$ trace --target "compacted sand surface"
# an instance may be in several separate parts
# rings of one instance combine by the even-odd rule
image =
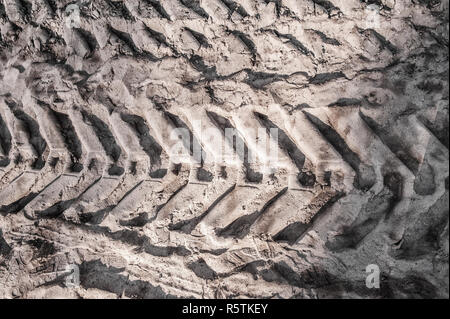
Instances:
[[[449,207],[448,54],[448,0],[151,0],[107,1],[1,0],[0,13],[0,298],[448,298]]]

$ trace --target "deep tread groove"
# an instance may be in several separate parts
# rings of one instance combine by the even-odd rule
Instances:
[[[216,231],[217,235],[223,237],[232,237],[241,239],[245,237],[250,231],[251,226],[255,223],[257,219],[265,213],[270,206],[274,204],[277,200],[287,193],[288,189],[287,187],[278,193],[272,198],[267,202],[265,204],[262,209],[251,214],[240,217],[224,228]]]
[[[91,114],[86,111],[82,110],[81,113],[85,122],[90,124],[93,128],[95,133],[108,156],[111,157],[115,164],[119,159],[122,152],[120,146],[116,142],[114,137],[109,128],[108,125],[95,115]],[[124,169],[115,165],[110,168],[110,175],[121,175],[124,173]]]
[[[188,31],[194,38],[199,44],[201,47],[210,48],[212,47],[209,43],[207,38],[203,34],[192,29],[187,27],[183,28]]]
[[[81,28],[75,28],[76,31],[82,40],[85,42],[89,49],[89,53],[85,56],[86,59],[92,57],[96,50],[98,49],[99,45],[94,35],[88,31]]]
[[[108,0],[104,1],[0,0],[0,98],[5,105],[0,106],[0,298],[188,298],[249,299],[320,298],[448,298],[448,222],[449,178],[448,67],[447,2],[434,0],[392,1],[370,0],[348,1],[324,0]],[[380,265],[380,289],[369,289],[353,277],[363,278],[367,264]],[[80,267],[80,286],[74,290],[63,285],[68,273],[65,265]]]
[[[301,53],[306,56],[315,56],[313,52],[311,51],[303,44],[296,38],[293,35],[289,34],[283,34],[274,29],[270,29],[265,31],[271,32],[281,39],[286,39],[288,43],[289,43],[294,47]]]
[[[341,251],[349,249],[357,249],[365,238],[375,229],[382,219],[388,219],[391,212],[400,199],[402,187],[402,177],[397,173],[385,175],[384,180],[385,188],[379,193],[372,197],[370,200],[360,212],[356,220],[349,226],[345,226],[342,233],[327,242],[327,247],[333,251]]]
[[[88,223],[96,225],[100,224],[108,215],[112,210],[116,207],[126,198],[136,189],[144,182],[142,181],[138,183],[125,193],[116,204],[107,206],[107,207],[95,212],[89,213],[84,213],[80,214],[80,220],[84,223]],[[94,182],[94,184],[92,186],[96,184]],[[80,197],[83,195],[82,193]]]
[[[8,157],[9,156],[12,145],[12,137],[7,125],[6,124],[1,115],[0,116],[0,144],[1,148],[6,156]],[[8,163],[10,162],[8,158],[0,158],[0,167],[4,167],[10,164]]]
[[[38,103],[42,106],[46,107],[50,111],[61,134],[63,138],[65,144],[72,156],[72,164],[71,168],[72,172],[81,172],[83,169],[83,164],[79,163],[82,159],[83,152],[81,142],[78,136],[70,118],[67,114],[61,113],[54,110],[48,104],[39,101]]]
[[[171,21],[171,17],[170,16],[161,4],[160,1],[154,0],[143,0],[150,5],[157,11],[160,16],[170,21]]]
[[[19,107],[15,102],[9,99],[4,100],[8,106],[11,110],[16,118],[23,122],[27,131],[30,143],[32,145],[38,156],[37,160],[32,164],[33,169],[40,170],[45,166],[46,161],[43,155],[47,147],[47,143],[41,135],[38,122],[35,120],[21,109]]]
[[[341,43],[336,39],[328,37],[326,34],[318,30],[311,30],[314,32],[319,36],[324,43],[336,46],[341,46]]]
[[[226,129],[231,129],[237,133],[233,136],[233,140],[227,140],[230,145],[232,146],[234,151],[237,152],[238,145],[243,145],[243,154],[238,151],[238,155],[243,162],[243,165],[246,171],[246,180],[251,183],[261,183],[263,178],[263,174],[256,172],[251,168],[249,159],[253,157],[246,143],[242,139],[239,132],[236,130],[228,119],[217,114],[213,112],[207,111],[207,115],[212,121],[221,131],[224,136],[228,137],[230,136],[226,136]]]
[[[298,181],[301,185],[308,186],[313,186],[315,181],[315,177],[313,173],[309,172],[304,172],[304,166],[306,159],[305,155],[301,152],[293,141],[289,138],[287,134],[271,121],[269,119],[266,115],[256,112],[253,113],[259,121],[266,129],[268,134],[271,135],[271,129],[277,129],[278,133],[278,144],[281,149],[289,156],[295,165],[299,169]]]
[[[38,219],[50,219],[57,218],[60,216],[69,208],[76,202],[77,202],[82,195],[83,195],[91,188],[100,181],[101,177],[96,180],[90,185],[81,193],[76,197],[68,200],[60,201],[48,208],[44,210],[40,211],[36,211],[35,214]]]
[[[125,122],[131,127],[138,137],[140,144],[144,151],[149,157],[151,162],[151,174],[156,174],[155,170],[159,170],[161,166],[161,160],[162,148],[157,142],[150,134],[150,132],[145,120],[143,118],[136,115],[121,113],[121,119]],[[158,178],[162,178],[165,174],[161,176],[162,171],[158,174]]]
[[[191,10],[197,14],[201,17],[207,19],[209,18],[209,14],[200,6],[200,4],[199,0],[179,0],[180,3]]]
[[[158,58],[150,52],[141,49],[137,47],[132,38],[129,34],[116,29],[111,26],[109,26],[109,31],[119,39],[121,43],[131,51],[133,55],[142,58],[146,59],[150,61],[155,62],[159,61],[160,59]]]
[[[374,120],[368,116],[361,112],[359,112],[360,117],[364,120],[367,125],[378,135],[384,144],[399,158],[401,162],[415,174],[419,172],[420,165],[419,161],[411,155],[405,150],[402,142],[396,137],[391,136],[385,128],[380,125]]]
[[[134,21],[135,19],[134,17],[128,9],[123,1],[115,1],[107,0],[106,2],[113,10],[117,11],[118,15],[123,18],[130,21]]]
[[[337,7],[331,2],[327,0],[310,0],[315,4],[313,5],[318,5],[323,8],[325,9],[328,14],[329,18],[333,17],[334,15],[338,15],[338,17],[341,13],[341,10]],[[338,11],[334,14],[333,15],[333,11]]]
[[[291,246],[295,243],[300,241],[314,226],[315,222],[321,218],[335,203],[346,195],[345,193],[341,192],[336,194],[324,204],[314,216],[308,224],[305,224],[301,222],[296,222],[289,225],[282,230],[280,232],[273,236],[273,239],[278,242],[288,242]]]
[[[316,117],[307,112],[303,112],[307,118],[320,132],[325,138],[336,150],[349,165],[354,169],[357,174],[355,178],[354,186],[359,189],[364,190],[368,190],[375,184],[376,180],[375,173],[373,167],[362,163],[358,155],[350,149],[344,139],[330,126],[326,124]]]
[[[256,63],[257,54],[257,49],[255,44],[247,35],[240,31],[236,30],[228,30],[228,32],[229,32],[239,39],[242,42],[252,55],[252,59],[253,63]]]
[[[203,149],[200,143],[186,124],[176,115],[166,111],[165,110],[164,115],[176,128],[182,129],[187,131],[189,135],[189,141],[183,138],[183,144],[197,163],[201,165],[200,169],[197,170],[197,178],[201,181],[210,182],[212,179],[212,174],[209,172],[203,169],[204,162],[206,158],[206,153]]]
[[[48,184],[41,190],[38,192],[31,192],[13,203],[9,204],[11,205],[0,206],[0,213],[4,216],[8,215],[9,214],[15,214],[19,212],[23,209],[41,193],[49,187],[57,180],[58,180],[60,176],[58,176],[58,177]]]
[[[188,234],[190,234],[196,227],[214,208],[226,197],[232,192],[236,189],[236,184],[234,184],[221,195],[210,205],[206,211],[197,217],[188,220],[182,221],[179,222],[175,224],[171,224],[169,227],[169,230],[179,231]]]
[[[249,15],[246,11],[241,5],[236,2],[232,0],[220,0],[227,8],[229,12],[229,17],[230,19],[232,15],[235,11],[236,12],[244,18],[249,16]]]
[[[324,73],[318,74],[311,78],[310,78],[309,82],[310,84],[319,85],[324,84],[328,82],[336,80],[336,79],[345,78],[345,75],[341,72],[333,72],[331,73]]]

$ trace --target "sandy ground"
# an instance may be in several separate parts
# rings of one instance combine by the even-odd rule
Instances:
[[[448,192],[448,1],[402,0],[359,1],[355,0],[154,0],[104,1],[4,0],[0,2],[0,292],[1,298],[448,298],[449,203]],[[232,129],[236,136],[226,135]]]

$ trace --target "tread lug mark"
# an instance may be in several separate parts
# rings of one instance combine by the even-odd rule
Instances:
[[[434,194],[437,188],[436,182],[437,178],[435,171],[439,169],[433,169],[432,163],[433,159],[433,150],[427,149],[422,160],[416,176],[414,182],[414,190],[417,194],[425,196]],[[442,144],[441,140],[435,135],[425,123],[429,124],[432,127],[431,123],[416,118],[417,122],[421,126],[425,129],[431,138],[435,138],[441,144]],[[433,142],[430,141],[428,146],[432,146]],[[448,149],[448,144],[443,146]],[[441,133],[446,133],[441,131]],[[448,135],[448,129],[447,132]]]
[[[1,256],[5,256],[9,255],[9,254],[12,250],[11,246],[7,243],[3,236],[3,233],[1,229],[0,230],[0,254]]]
[[[178,1],[186,7],[190,9],[200,16],[206,19],[210,18],[209,17],[209,15],[200,5],[199,0],[180,0]]]
[[[44,1],[46,5],[51,11],[52,14],[55,14],[57,12],[58,8],[58,7],[55,0],[44,0]]]
[[[93,182],[93,177],[91,172],[85,172],[87,173],[81,176],[77,176],[70,174],[62,174],[52,182],[49,181],[49,184],[39,192],[38,196],[34,199],[23,209],[25,217],[31,220],[36,220],[36,212],[45,211],[60,202],[66,201],[69,197],[74,198]],[[97,177],[99,172],[96,173]]]
[[[191,253],[186,247],[182,246],[156,246],[151,244],[150,238],[135,231],[126,229],[114,232],[106,231],[107,236],[114,240],[118,240],[125,243],[136,246],[140,248],[146,253],[153,256],[160,257],[168,257],[174,255],[185,257],[191,255]]]
[[[29,169],[29,165],[31,164],[32,160],[33,154],[28,152],[27,151],[27,155],[24,154],[22,150],[18,150],[14,155],[14,159],[11,159],[10,161],[12,165],[7,166],[4,170],[0,170],[0,190],[3,191],[7,185],[18,179],[19,177],[23,175],[25,171]],[[26,156],[26,161],[22,156]]]
[[[110,25],[109,24],[108,28],[111,34],[112,34],[117,37],[124,46],[125,46],[135,55],[142,58],[148,59],[149,61],[156,62],[161,60],[150,52],[143,50],[139,49],[134,42],[132,38],[128,33],[120,31],[114,28]]]
[[[372,29],[359,29],[359,32],[362,33],[368,32],[372,34],[379,42],[381,45],[382,49],[387,49],[394,55],[398,54],[398,50],[396,46],[394,45],[383,36],[376,31]]]
[[[410,225],[405,231],[403,236],[398,245],[391,247],[390,251],[390,255],[397,259],[406,259],[413,260],[422,258],[426,255],[441,249],[446,240],[443,234],[448,227],[449,217],[449,193],[447,189],[443,195],[439,197],[435,203],[425,211],[423,211],[413,224]]]
[[[192,28],[184,27],[184,29],[188,31],[200,45],[200,47],[210,48],[212,47],[209,43],[207,38],[201,33],[191,29]]]
[[[448,111],[441,110],[437,114],[435,123],[423,117],[420,117],[419,120],[448,150],[449,148],[449,120]]]
[[[119,241],[128,245],[134,246],[139,248],[139,250],[144,252],[150,255],[158,257],[168,257],[174,255],[182,256],[185,257],[191,255],[191,253],[186,247],[182,246],[156,246],[152,244],[150,238],[145,235],[143,235],[136,231],[127,229],[115,231],[112,231],[108,228],[103,226],[89,225],[76,225],[81,228],[89,231],[96,234],[101,234],[102,236],[106,236],[114,241]]]
[[[243,32],[236,30],[227,30],[236,37],[245,45],[252,55],[252,59],[253,63],[256,63],[257,53],[258,55],[255,43],[245,34]]]
[[[320,219],[328,210],[335,203],[346,195],[344,192],[338,192],[331,197],[317,212],[312,218],[308,224],[305,224],[301,222],[296,222],[289,225],[272,237],[274,240],[280,242],[287,242],[291,245],[299,241],[313,228],[316,221]]]
[[[315,54],[311,51],[297,39],[292,35],[290,34],[283,34],[274,29],[270,29],[265,31],[271,32],[281,39],[286,39],[288,43],[289,43],[293,46],[301,53],[306,56],[312,55],[314,58]]]
[[[86,59],[90,58],[99,47],[99,45],[94,35],[88,31],[81,28],[74,28],[78,34],[81,40],[85,42],[87,48],[89,48],[89,52],[84,58]]]
[[[171,18],[159,1],[155,0],[143,0],[147,3],[153,7],[158,13],[160,15],[164,18],[170,21],[171,21]]]
[[[179,223],[169,225],[169,230],[180,231],[184,233],[190,234],[203,219],[206,216],[226,197],[235,189],[236,185],[237,184],[234,184],[221,195],[210,205],[206,211],[199,216],[185,221],[177,222]]]
[[[0,157],[0,167],[7,167],[11,162],[11,160],[10,159],[6,157],[2,157],[1,159]]]
[[[354,186],[358,189],[366,191],[370,189],[376,182],[376,175],[373,167],[362,163],[358,155],[351,150],[343,138],[330,126],[326,124],[312,114],[307,112],[303,112],[308,120],[314,125],[325,138],[336,150],[342,157],[355,171],[357,175],[354,182]]]
[[[26,0],[16,0],[16,4],[18,5],[19,12],[20,12],[25,22],[29,22],[31,18],[32,8],[32,3]]]
[[[232,0],[220,0],[227,8],[229,12],[229,14],[228,18],[230,19],[234,12],[236,12],[244,18],[249,16],[249,15],[246,11],[241,5],[236,2]]]
[[[277,17],[280,17],[281,13],[282,4],[281,0],[264,0],[266,4],[274,3],[275,4],[276,14],[277,12]]]
[[[336,46],[341,46],[342,44],[336,39],[328,37],[326,34],[318,30],[310,29],[308,30],[310,30],[317,34],[321,39],[324,43]]]
[[[352,98],[339,98],[336,102],[329,104],[328,107],[341,107],[356,106],[360,106],[362,103],[362,101],[358,99]]]
[[[156,286],[149,282],[137,279],[130,281],[129,277],[123,274],[126,268],[117,268],[104,264],[99,260],[93,260],[91,261],[83,261],[83,263],[79,265],[80,273],[84,275],[80,277],[81,281],[81,286],[86,289],[93,288],[113,293],[117,295],[123,295],[132,298],[153,299],[151,298],[160,299],[173,298],[177,296],[171,294],[165,293],[161,286]],[[97,278],[97,280],[92,280],[89,278]],[[123,287],[128,287],[125,289],[121,288]]]
[[[193,55],[189,60],[189,61],[196,70],[202,74],[204,78],[208,81],[224,79],[226,77],[220,76],[217,72],[216,66],[212,66],[210,67],[205,64],[203,59],[201,56],[197,55]]]
[[[161,179],[167,175],[167,169],[158,169],[154,171],[152,171],[149,173],[151,178],[160,179]]]
[[[288,189],[287,187],[278,193],[265,204],[262,209],[251,214],[240,217],[224,228],[216,231],[217,235],[223,237],[233,237],[241,239],[245,237],[249,232],[251,227],[259,217],[263,215],[271,205],[277,201],[282,196],[287,193]]]
[[[0,19],[3,19],[8,20],[8,18],[6,12],[5,5],[4,7],[3,2],[0,2]],[[1,36],[0,38],[1,40]]]
[[[233,140],[228,140],[228,142],[236,153],[238,145],[243,145],[244,150],[244,154],[238,154],[243,162],[244,167],[246,171],[246,180],[251,183],[261,183],[264,175],[260,173],[253,170],[250,166],[249,158],[253,157],[247,145],[241,138],[239,133],[227,118],[221,116],[213,112],[207,111],[207,115],[212,121],[221,131],[225,136],[226,132],[226,129],[233,129],[237,134],[233,138]]]
[[[53,166],[51,166],[51,162],[55,159],[59,159],[61,153],[57,151],[58,152],[51,152],[48,158],[53,158],[53,160],[49,160],[49,164],[42,170],[39,173],[30,171],[26,171],[17,176],[12,180],[10,180],[9,184],[0,191],[0,207],[7,208],[7,206],[15,206],[14,203],[19,204],[19,208],[22,203],[26,202],[25,207],[28,203],[24,198],[24,202],[20,199],[27,197],[31,193],[36,192],[41,193],[48,186],[54,183],[62,174],[64,167],[64,163],[57,163]],[[17,210],[13,213],[19,212]]]
[[[124,168],[117,166],[117,162],[119,159],[122,151],[118,144],[117,144],[113,135],[108,127],[109,126],[98,117],[83,110],[81,111],[84,121],[91,124],[98,138],[104,149],[106,154],[111,157],[114,163],[109,169],[108,173],[111,175],[119,176],[124,173]]]
[[[325,9],[325,10],[328,14],[329,19],[330,18],[336,15],[340,16],[342,14],[341,10],[328,0],[312,0],[313,4],[314,2],[314,6],[317,5],[318,5]],[[335,11],[337,11],[336,13],[332,13]]]
[[[186,139],[183,139],[184,146],[189,152],[196,162],[202,166],[197,170],[197,177],[200,181],[211,182],[213,179],[213,174],[203,169],[204,161],[206,158],[206,153],[197,139],[187,125],[176,115],[166,111],[164,111],[164,116],[177,128],[184,129],[188,131],[189,135],[189,141],[186,141]]]
[[[149,34],[149,36],[155,40],[158,44],[158,46],[163,45],[171,49],[174,54],[178,55],[178,53],[174,46],[168,43],[166,36],[162,33],[156,31],[144,24],[145,31]]]
[[[403,144],[398,138],[394,138],[388,134],[387,130],[380,125],[373,119],[366,115],[360,111],[359,114],[369,127],[379,136],[381,140],[399,159],[415,176],[418,172],[420,167],[420,161],[414,157],[403,149]]]
[[[274,74],[262,72],[255,72],[250,70],[246,70],[247,75],[247,79],[245,81],[247,84],[256,89],[263,89],[265,86],[270,84],[276,82],[282,81],[289,77],[287,76],[289,75],[279,74]]]
[[[400,199],[401,197],[403,179],[397,172],[384,176],[384,189],[379,193],[372,197],[360,211],[355,221],[349,226],[344,227],[342,233],[325,243],[330,250],[339,252],[348,249],[355,249],[359,247],[363,241],[377,226],[384,217],[385,220],[389,218],[389,214],[394,208]]]
[[[173,191],[165,202],[161,204],[156,206],[155,213],[154,217],[153,217],[148,221],[150,222],[158,218],[158,216],[161,210],[165,207],[188,185],[188,181],[185,181],[187,182],[181,184],[178,188]]]
[[[424,158],[416,175],[414,180],[414,184],[413,188],[416,193],[423,196],[430,195],[434,194],[436,192],[437,186],[435,182],[436,178],[435,173],[427,158],[430,156],[430,153],[426,153]]]
[[[286,195],[272,206],[255,224],[253,227],[253,232],[257,234],[266,234],[273,237],[287,226],[298,221],[305,223],[308,223],[320,207],[330,199],[334,193],[330,192],[331,188],[325,186],[323,191],[318,191],[315,193],[303,190],[290,189]]]
[[[30,143],[32,145],[38,156],[38,157],[32,166],[33,169],[40,170],[44,167],[46,162],[44,157],[44,153],[47,148],[47,144],[41,134],[39,129],[39,125],[36,120],[35,120],[18,107],[15,101],[9,99],[4,100],[16,118],[23,122],[27,131]]]
[[[290,139],[288,135],[275,124],[271,121],[270,121],[266,115],[254,111],[254,114],[260,123],[266,128],[269,135],[271,134],[270,129],[274,128],[278,130],[278,144],[281,149],[290,157],[299,171],[298,177],[297,179],[300,184],[304,186],[311,186],[311,183],[317,181],[313,173],[304,171],[304,166],[306,159],[305,155],[301,152],[295,143]]]
[[[146,122],[143,118],[136,115],[121,113],[121,119],[129,125],[134,131],[138,137],[140,144],[144,151],[149,157],[151,162],[151,168],[150,173],[153,178],[161,178],[165,176],[168,170],[160,169],[161,165],[161,156],[163,149],[157,142],[150,134],[149,129]]]
[[[331,81],[342,78],[345,78],[345,74],[341,72],[334,72],[330,73],[325,73],[317,74],[313,77],[310,78],[309,81],[310,84],[319,85],[324,84]]]
[[[149,214],[146,212],[142,212],[144,213],[139,213],[139,215],[138,216],[128,220],[120,220],[119,223],[121,226],[134,227],[144,227],[148,222],[150,218],[149,219]]]
[[[108,93],[103,86],[99,86],[96,90],[95,94],[93,97],[94,100],[100,104],[105,106],[105,107],[108,111],[109,115],[111,115],[118,106],[117,105],[111,98]]]
[[[13,203],[4,206],[0,206],[0,212],[4,217],[8,214],[13,214],[17,213],[23,209],[24,208],[35,198],[40,194],[38,193],[31,193]]]
[[[135,21],[135,18],[134,17],[128,9],[125,4],[124,1],[116,1],[106,0],[107,4],[114,10],[118,12],[119,16],[123,17],[125,20],[134,21]]]
[[[72,162],[71,171],[78,173],[83,170],[83,164],[79,163],[81,162],[83,153],[82,144],[77,134],[72,122],[70,118],[67,114],[61,113],[54,110],[47,104],[43,102],[37,101],[41,106],[45,106],[49,110],[55,121],[56,125],[60,132],[63,138],[65,144],[72,156],[71,157]]]
[[[10,161],[8,157],[10,153],[12,146],[12,137],[7,125],[3,119],[1,115],[0,116],[0,146],[6,158],[0,158],[0,167],[5,167],[9,165]]]
[[[31,192],[13,203],[4,206],[0,206],[0,213],[5,216],[8,214],[15,214],[19,212],[23,209],[31,202],[41,193],[55,182],[61,177],[59,175],[58,177],[44,187],[41,191],[37,192]]]
[[[35,211],[36,218],[50,219],[54,218],[58,218],[60,216],[71,206],[81,198],[83,194],[84,194],[92,187],[97,183],[99,182],[102,177],[100,177],[96,180],[90,185],[80,194],[76,197],[72,199],[61,201],[42,211]]]
[[[214,280],[218,278],[219,276],[216,271],[213,270],[206,262],[203,258],[201,258],[197,260],[189,263],[187,266],[197,277],[208,280]]]
[[[116,204],[108,206],[95,212],[89,213],[82,213],[80,216],[80,220],[84,223],[88,223],[97,225],[101,223],[108,215],[111,212],[126,198],[140,186],[142,185],[144,181],[141,181],[138,183],[130,189],[118,200]]]

